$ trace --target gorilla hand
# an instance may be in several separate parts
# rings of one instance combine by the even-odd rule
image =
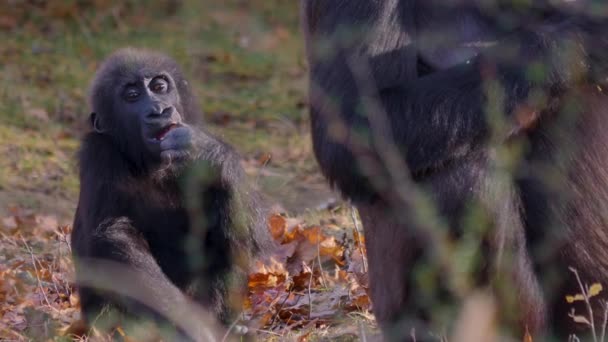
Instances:
[[[165,163],[170,163],[192,159],[194,154],[193,149],[195,138],[198,132],[189,125],[182,124],[182,125],[170,130],[163,139],[160,144],[160,151],[161,160]]]

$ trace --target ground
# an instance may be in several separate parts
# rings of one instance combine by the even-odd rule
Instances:
[[[126,46],[144,47],[167,52],[183,66],[204,111],[208,128],[235,146],[242,154],[246,171],[272,204],[275,215],[270,219],[273,236],[285,247],[272,265],[258,265],[250,277],[250,295],[243,310],[243,322],[262,340],[278,340],[286,337],[303,340],[335,339],[356,340],[375,332],[375,327],[366,291],[365,254],[356,213],[327,187],[312,155],[307,117],[306,76],[302,41],[299,35],[297,2],[282,0],[127,1],[119,3],[106,0],[87,2],[6,2],[0,4],[0,106],[0,311],[0,340],[66,340],[82,337],[83,329],[79,326],[78,297],[74,292],[69,237],[79,187],[75,159],[80,137],[87,128],[87,87],[99,62],[115,49]],[[108,337],[90,332],[89,339],[101,339]],[[299,261],[298,266],[287,266],[286,259]]]

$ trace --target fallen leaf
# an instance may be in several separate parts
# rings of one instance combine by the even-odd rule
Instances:
[[[286,221],[284,217],[280,215],[273,215],[269,218],[268,223],[270,232],[272,236],[275,240],[280,241],[281,237],[285,234],[286,228]]]

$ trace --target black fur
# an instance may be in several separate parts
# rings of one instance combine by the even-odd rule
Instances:
[[[512,6],[507,2],[389,0],[385,1],[321,0],[302,0],[302,23],[310,68],[311,123],[315,156],[330,183],[358,205],[365,225],[370,263],[370,277],[374,312],[388,337],[404,338],[418,322],[430,322],[437,307],[461,300],[449,289],[447,276],[433,255],[430,224],[420,219],[422,208],[414,205],[415,189],[424,189],[449,229],[448,237],[458,243],[468,227],[463,222],[473,204],[484,209],[493,227],[478,245],[482,260],[472,282],[477,289],[496,283],[496,279],[507,279],[514,285],[519,324],[510,325],[516,336],[526,331],[540,337],[548,331],[577,332],[567,315],[564,293],[577,293],[568,266],[576,267],[590,281],[608,282],[608,272],[602,260],[608,257],[608,213],[598,208],[608,205],[608,180],[602,174],[608,170],[607,136],[601,132],[608,106],[608,98],[595,86],[605,81],[608,62],[608,41],[603,33],[608,27],[604,18],[591,17],[580,7],[534,0],[529,7]],[[501,181],[495,173],[496,151],[513,143],[529,146],[523,158],[515,166],[513,181]],[[436,274],[437,296],[430,301],[422,295],[414,269],[426,263],[441,270]],[[504,254],[511,255],[506,274],[496,274],[498,258]],[[490,126],[488,116],[497,112],[505,115],[498,117],[498,125]],[[533,66],[545,68],[539,77],[529,74]],[[490,43],[475,49],[463,43]],[[504,323],[509,320],[507,309],[500,311]],[[488,99],[498,93],[503,98]],[[500,86],[493,94],[491,86]]]
[[[91,87],[92,122],[95,129],[84,137],[79,156],[81,188],[72,237],[72,244],[78,279],[85,277],[88,261],[105,260],[117,262],[131,270],[140,281],[132,285],[158,295],[150,299],[170,308],[191,298],[208,308],[225,324],[234,320],[234,305],[229,300],[243,294],[248,266],[251,257],[273,246],[265,222],[265,214],[257,195],[247,184],[237,153],[229,146],[204,130],[200,124],[200,114],[188,84],[174,60],[158,53],[128,48],[118,51],[109,57],[99,69]],[[101,291],[89,286],[79,286],[84,317],[92,323],[106,306],[133,317],[140,317],[150,313],[146,303],[140,303],[108,291]],[[160,137],[168,122],[176,122],[179,126],[166,133],[163,139],[145,141],[147,137]],[[153,81],[162,83],[158,92],[152,91]],[[132,92],[133,100],[127,100],[122,91]],[[159,79],[154,78],[160,74],[166,75]]]

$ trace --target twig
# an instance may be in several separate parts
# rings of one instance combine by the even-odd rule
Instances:
[[[309,278],[308,295],[309,307],[308,320],[312,319],[311,318],[312,308],[312,301],[311,290],[312,282],[314,271],[314,263],[315,261],[313,259],[312,263],[310,279]]]
[[[353,221],[355,230],[359,239],[357,242],[358,247],[362,257],[363,265],[364,270],[363,268],[364,273],[368,273],[367,259],[365,253],[364,255],[363,247],[361,243],[362,230],[361,230],[359,225],[359,221],[357,217],[357,210],[351,203],[350,207],[351,211],[351,217]]]
[[[571,334],[568,338],[568,342],[580,342],[580,340],[575,334]]]
[[[253,328],[249,330],[251,330],[257,332],[268,334],[280,337],[283,337],[283,335],[278,333],[267,330],[259,329],[253,329]]]
[[[270,323],[271,327],[274,323],[277,316],[278,317],[279,314],[285,303],[289,297],[293,290],[293,288],[289,288],[291,289],[287,292],[287,294],[277,310]]]
[[[60,291],[57,285],[57,282],[55,274],[51,272],[51,276],[53,288],[58,295],[60,292]],[[45,268],[38,257],[34,256],[35,263],[36,261],[42,270],[43,269]],[[57,264],[56,261],[57,259],[58,258],[54,258],[53,264],[56,268]]]
[[[72,252],[70,243],[68,240],[67,234],[62,231],[64,230],[60,229],[66,227],[67,226],[61,226],[59,229],[55,230],[55,233],[59,236],[59,240],[66,245],[69,254],[70,253]],[[61,248],[61,243],[60,246]]]
[[[57,282],[58,282],[56,278],[55,274],[51,274],[52,283],[55,290],[58,295],[60,292],[58,285],[57,287]]]
[[[569,270],[574,273],[580,288],[588,311],[589,317],[589,323],[591,330],[594,342],[598,342],[594,321],[594,315],[592,307],[589,299],[588,292],[588,288],[583,285],[579,275],[576,269],[569,267]]]
[[[38,287],[47,305],[52,309],[57,312],[60,312],[56,308],[51,305],[45,292],[42,286],[42,283],[39,277],[38,273],[38,269],[36,265],[36,261],[34,256],[33,251],[27,243],[26,241],[20,233],[20,237],[31,258],[32,264],[34,268],[36,278]]]
[[[243,312],[240,312],[242,313],[237,316],[240,318],[235,319],[231,324],[225,333],[221,341],[224,342],[228,339],[230,333],[234,328],[240,320],[241,315],[242,317]]]
[[[3,243],[6,242],[10,243],[13,247],[18,247],[18,245],[14,240],[13,238],[4,233],[0,233],[1,234]]]
[[[359,333],[360,341],[363,342],[367,342],[367,340],[366,335],[364,330],[363,325],[362,323],[359,323]]]
[[[320,250],[320,238],[319,241],[317,243],[317,251],[318,269],[319,267],[321,277],[320,278],[322,282],[323,287],[327,288],[327,282],[324,275],[321,261]],[[314,272],[314,267],[311,271],[311,275],[312,277],[312,272]]]
[[[65,233],[64,234],[61,228],[56,230],[55,231],[60,241],[60,242],[57,248],[59,250],[58,255],[59,253],[59,258],[55,258],[56,262],[58,271],[62,273],[62,261],[64,257],[64,253],[62,247],[63,242],[67,247],[67,255],[71,255],[71,248],[70,244],[67,240],[67,237]],[[71,294],[69,283],[66,279],[64,279],[62,285],[65,290]],[[53,276],[54,281],[56,281],[55,277]]]
[[[604,313],[603,317],[602,328],[600,337],[600,341],[603,342],[604,342],[605,338],[606,327],[608,323],[608,301],[604,301],[603,305],[604,307]]]

